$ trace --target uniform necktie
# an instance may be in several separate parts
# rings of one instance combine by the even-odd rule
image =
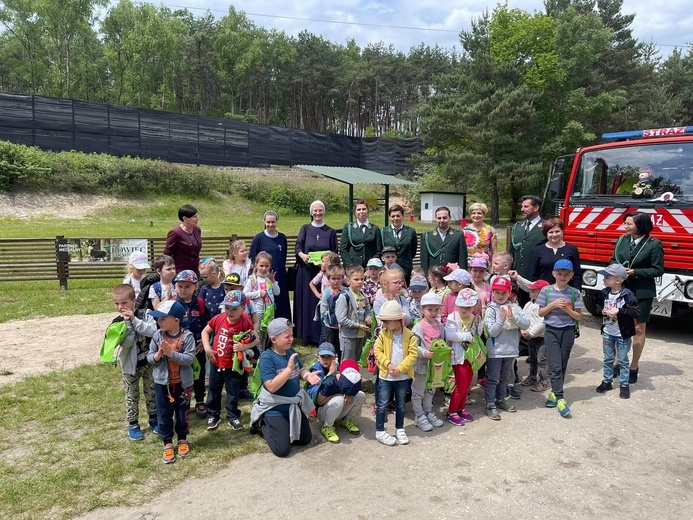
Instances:
[[[361,227],[362,234],[366,235],[367,226],[364,224],[362,224]]]

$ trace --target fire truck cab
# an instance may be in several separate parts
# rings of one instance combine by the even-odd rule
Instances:
[[[551,171],[546,195],[556,204],[556,213],[565,223],[565,241],[574,244],[579,250],[581,260],[585,308],[595,315],[594,295],[604,287],[602,276],[596,273],[610,262],[618,239],[624,235],[623,222],[625,213],[640,211],[649,214],[653,224],[652,236],[661,240],[664,248],[665,274],[656,280],[657,296],[653,303],[652,314],[671,317],[684,308],[693,307],[693,126],[611,133],[602,135],[604,143],[578,149],[575,155],[561,157],[556,160]]]

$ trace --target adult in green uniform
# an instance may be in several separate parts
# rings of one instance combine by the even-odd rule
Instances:
[[[416,232],[414,229],[403,224],[404,209],[400,204],[396,204],[390,207],[388,211],[391,225],[385,227],[380,229],[382,247],[389,246],[394,247],[397,253],[397,264],[401,267],[404,272],[406,279],[410,279],[413,266],[413,260],[417,254],[418,240]]]
[[[521,212],[525,218],[521,221],[515,223],[512,228],[510,243],[507,249],[513,257],[513,269],[526,279],[531,280],[533,252],[537,247],[546,243],[547,239],[541,230],[544,222],[540,215],[542,199],[534,195],[527,195],[522,197]],[[518,299],[522,307],[529,299],[528,293],[524,291],[519,291]]]
[[[427,275],[430,268],[437,265],[442,266],[449,264],[456,264],[462,269],[466,269],[467,265],[467,249],[463,231],[461,230],[456,231],[450,228],[450,211],[448,207],[442,206],[436,209],[435,214],[436,221],[438,225],[435,230],[424,233],[422,239],[420,258],[421,258],[421,265]]]
[[[646,334],[646,326],[649,321],[653,299],[656,295],[656,288],[655,279],[662,276],[664,272],[664,255],[662,243],[657,239],[650,236],[653,226],[651,219],[645,212],[629,212],[624,215],[624,226],[627,233],[620,238],[616,245],[611,263],[618,263],[624,266],[629,278],[624,282],[624,286],[631,290],[636,296],[640,310],[639,318],[635,322],[635,335],[632,340],[632,347],[633,353],[629,378],[630,383],[636,383],[638,378],[639,362],[645,344]]]
[[[368,218],[369,214],[368,206],[364,200],[360,199],[355,202],[354,211],[356,218],[356,222],[350,222],[344,225],[341,235],[339,251],[345,269],[352,264],[358,264],[365,268],[369,259],[379,256],[382,245],[379,228],[369,222]]]

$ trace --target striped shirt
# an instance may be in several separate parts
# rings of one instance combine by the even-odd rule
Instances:
[[[562,298],[573,305],[574,310],[581,310],[583,307],[581,292],[569,286],[562,290],[557,289],[555,285],[551,285],[542,289],[536,301],[540,307],[544,307],[557,300]],[[545,326],[561,328],[574,325],[575,320],[562,310],[554,307],[544,318],[544,322]]]

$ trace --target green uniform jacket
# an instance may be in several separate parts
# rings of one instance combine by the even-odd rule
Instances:
[[[450,228],[443,243],[437,229],[423,234],[420,253],[421,265],[427,275],[430,268],[437,265],[444,266],[450,263],[458,263],[460,268],[467,269],[467,260],[468,254],[463,231]]]
[[[352,264],[358,264],[365,268],[369,259],[375,257],[379,258],[382,247],[379,228],[373,224],[369,223],[365,234],[361,232],[360,226],[357,222],[345,224],[341,234],[339,252],[345,269]],[[349,237],[349,228],[351,225],[351,237]]]
[[[413,268],[413,260],[417,254],[418,240],[415,229],[403,225],[400,232],[400,239],[396,239],[392,226],[388,226],[380,229],[382,247],[391,246],[397,250],[397,263],[403,270],[407,278],[411,277],[411,272]]]
[[[532,270],[532,260],[534,249],[546,243],[547,239],[542,232],[542,227],[545,219],[540,219],[538,223],[527,232],[524,227],[525,220],[515,223],[512,229],[510,242],[508,245],[508,250],[513,256],[513,264],[512,269],[516,270],[523,278],[530,279]]]
[[[638,299],[654,298],[656,294],[655,278],[663,276],[664,270],[664,255],[662,243],[656,238],[649,236],[643,237],[631,255],[630,248],[631,239],[627,236],[623,236],[617,244],[610,263],[617,263],[634,270],[634,274],[625,281],[624,286],[630,289]]]

